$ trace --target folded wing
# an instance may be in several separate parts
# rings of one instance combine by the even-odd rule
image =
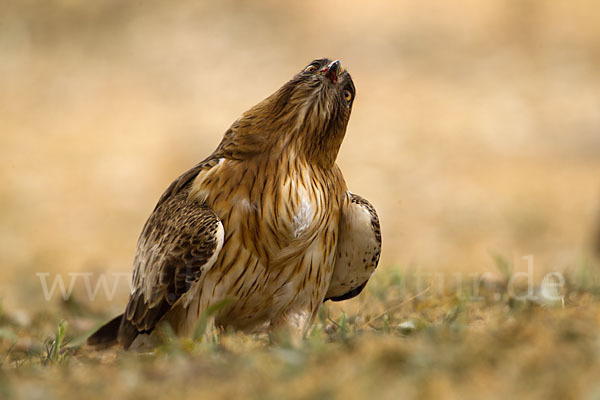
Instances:
[[[163,195],[145,225],[139,239],[134,264],[132,293],[124,313],[103,326],[87,340],[89,344],[108,346],[117,342],[127,349],[138,335],[152,332],[160,320],[176,305],[200,294],[199,281],[202,275],[213,266],[223,245],[224,235],[223,225],[215,212],[202,202],[190,200],[189,191],[192,180],[201,172],[214,166],[215,161],[208,161],[187,172],[172,184]]]
[[[331,282],[324,300],[340,301],[352,298],[358,295],[366,285],[368,280],[375,271],[379,261],[381,246],[381,235],[379,219],[373,206],[365,199],[355,194],[350,193],[350,200],[341,217],[336,263]]]

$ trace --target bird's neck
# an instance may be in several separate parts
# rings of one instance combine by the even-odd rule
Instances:
[[[268,155],[272,157],[292,153],[301,158],[322,168],[328,169],[333,167],[345,134],[346,123],[342,121],[322,121],[322,116],[317,115],[316,111],[309,108],[280,107],[276,99],[269,98],[245,113],[230,127],[229,138],[225,137],[223,145],[227,146],[240,158],[248,158]]]

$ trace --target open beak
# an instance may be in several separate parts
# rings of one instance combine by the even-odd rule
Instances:
[[[330,79],[332,83],[336,84],[338,80],[339,75],[343,72],[343,68],[339,60],[335,60],[319,71],[320,73],[324,75]]]

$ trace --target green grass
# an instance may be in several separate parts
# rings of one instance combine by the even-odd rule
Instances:
[[[195,340],[176,338],[168,329],[163,331],[164,343],[150,353],[137,354],[118,350],[94,351],[82,345],[86,334],[80,308],[55,307],[32,317],[30,324],[22,325],[5,312],[0,321],[0,398],[7,398],[166,398],[296,399],[369,398],[596,398],[600,395],[600,293],[598,274],[589,267],[584,271],[579,270],[568,276],[564,290],[565,302],[548,303],[510,299],[501,283],[481,285],[474,300],[471,284],[458,288],[437,288],[432,284],[417,288],[410,278],[393,269],[380,271],[358,299],[340,304],[326,303],[320,311],[314,328],[300,346],[281,339],[274,344],[267,335],[249,335],[233,332],[205,332],[206,321],[200,323]]]

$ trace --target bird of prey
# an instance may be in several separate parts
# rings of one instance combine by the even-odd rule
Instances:
[[[133,288],[125,311],[102,327],[87,340],[90,345],[107,346],[118,343],[127,350],[138,336],[151,334],[161,320],[168,322],[178,336],[191,336],[199,318],[211,305],[222,304],[211,320],[214,325],[247,331],[284,329],[294,335],[303,336],[312,324],[320,306],[326,300],[339,301],[358,296],[378,264],[381,245],[380,225],[375,209],[367,200],[348,191],[341,171],[335,161],[346,130],[355,97],[355,87],[351,77],[338,60],[319,59],[312,62],[274,93],[241,115],[225,133],[221,142],[211,155],[175,180],[162,195],[142,230],[134,259]]]

